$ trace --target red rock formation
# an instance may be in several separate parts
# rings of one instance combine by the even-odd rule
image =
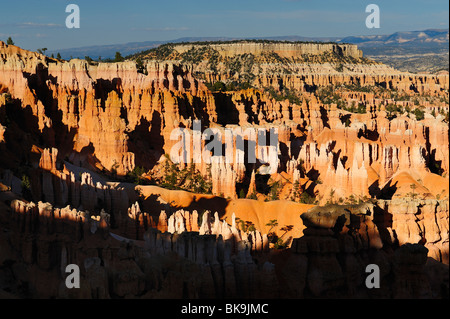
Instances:
[[[148,61],[144,74],[139,72],[134,62],[90,64],[80,60],[62,62],[0,42],[0,136],[2,197],[11,190],[18,196],[30,195],[30,202],[14,201],[1,221],[11,224],[11,240],[2,235],[2,243],[19,253],[21,265],[32,266],[32,278],[23,273],[21,278],[30,284],[37,297],[72,297],[64,287],[45,287],[45,279],[60,281],[60,268],[71,262],[86,266],[82,282],[91,282],[76,297],[227,297],[316,297],[337,296],[338,292],[347,291],[349,296],[378,297],[393,296],[436,297],[439,279],[427,286],[424,273],[439,267],[426,261],[426,256],[448,265],[448,207],[449,141],[448,126],[441,115],[431,116],[432,110],[448,110],[448,103],[438,100],[447,94],[449,86],[448,74],[418,75],[403,73],[374,62],[343,63],[343,72],[336,70],[334,63],[295,62],[288,65],[291,74],[276,71],[280,63],[264,66],[251,83],[258,88],[228,92],[211,92],[199,79],[197,71],[202,72],[207,81],[229,80],[240,76],[229,72],[214,74],[203,68],[205,63],[194,66],[172,61],[160,62]],[[170,138],[173,129],[182,127],[192,132],[195,119],[202,120],[202,129],[214,127],[223,132],[226,128],[277,129],[276,170],[264,182],[264,166],[219,159],[211,164],[198,162],[194,167],[212,183],[212,196],[186,199],[177,190],[165,196],[155,212],[145,211],[136,202],[140,195],[133,185],[108,182],[108,178],[121,178],[138,166],[145,167],[158,182],[166,174],[163,160],[177,142]],[[269,257],[265,255],[269,246],[266,223],[275,215],[283,225],[292,225],[295,238],[289,251]],[[305,224],[297,217],[305,206],[285,200],[292,196],[295,181],[319,203],[351,204],[372,198],[376,204],[356,208],[351,205],[316,207],[303,216]],[[386,288],[376,292],[367,292],[363,286],[364,266],[369,262],[382,264],[382,281]],[[267,202],[236,199],[240,190],[246,195],[267,198],[269,178],[281,182],[280,201]],[[418,106],[412,101],[400,101],[390,95],[390,90],[420,98],[426,112],[423,120],[405,109]],[[221,194],[221,215],[185,209],[190,205],[198,205]],[[344,104],[329,103],[319,94],[318,88],[335,88]],[[236,216],[254,223],[256,230],[244,232],[236,226]],[[285,87],[298,92],[297,99],[279,98]],[[352,103],[361,103],[364,114],[346,111]],[[416,249],[404,248],[392,256],[391,249],[408,244],[421,245]],[[406,108],[392,119],[391,105]],[[247,49],[239,47],[224,52],[225,57]],[[281,55],[292,55],[292,49],[276,48]],[[403,289],[412,277],[415,289]],[[258,144],[259,138],[247,138],[248,144]],[[360,57],[352,46],[347,55]],[[235,139],[232,144],[232,155],[238,153]],[[280,286],[284,281],[289,287],[284,293]],[[286,271],[279,271],[278,265],[286,265]],[[183,261],[174,264],[173,255]],[[258,146],[255,153],[267,150]],[[271,94],[267,87],[273,87],[275,95]],[[117,239],[129,242],[118,245]],[[360,88],[373,88],[370,93]],[[191,267],[187,276],[184,267]],[[432,100],[424,102],[423,95]]]
[[[41,130],[56,124],[50,110],[62,112],[61,124],[69,131],[74,130],[73,149],[65,149],[64,145],[59,145],[61,154],[75,161],[86,157],[75,155],[89,152],[87,160],[96,167],[116,171],[121,174],[131,171],[137,163],[143,165],[145,156],[155,163],[163,153],[169,153],[176,141],[170,141],[171,130],[181,125],[192,128],[191,116],[202,119],[205,125],[217,122],[224,124],[234,120],[240,125],[263,123],[275,123],[280,129],[279,139],[290,148],[290,136],[299,123],[311,128],[298,156],[305,164],[308,170],[314,168],[323,174],[321,181],[341,186],[335,193],[340,196],[345,194],[368,195],[368,189],[375,180],[366,177],[373,169],[379,177],[379,185],[385,184],[397,169],[424,167],[433,155],[434,162],[439,162],[444,173],[448,172],[448,159],[445,155],[448,143],[448,127],[439,122],[427,120],[420,123],[408,118],[399,118],[389,122],[380,114],[373,113],[357,116],[336,109],[324,107],[312,95],[310,101],[299,106],[284,102],[277,102],[255,91],[231,94],[231,107],[236,109],[239,115],[235,120],[221,110],[215,97],[208,92],[202,83],[194,79],[191,67],[168,63],[149,63],[147,67],[148,75],[138,73],[133,62],[91,65],[81,60],[60,63],[45,57],[2,44],[3,63],[0,81],[8,90],[13,82],[23,84],[24,91],[10,90],[12,97],[22,101],[22,106],[30,104]],[[402,74],[377,64],[358,65],[351,69],[355,76],[342,74],[325,65],[314,65],[302,70],[303,78],[298,82],[310,86],[321,86],[358,83],[362,86],[388,82],[390,87],[409,93],[411,86],[423,93],[432,94],[419,88],[427,88],[438,94],[448,88],[448,76],[421,76]],[[242,181],[243,175],[236,163],[212,169],[214,193],[236,198],[235,184]],[[316,150],[303,155],[304,148],[310,142],[317,143]],[[350,115],[351,125],[345,128],[340,118]],[[303,91],[300,87],[289,84],[289,80],[282,80],[284,86]],[[37,90],[48,91],[47,95],[33,96]],[[364,149],[363,158],[352,158],[360,155],[359,148]],[[228,175],[225,185],[218,176]],[[37,75],[37,80],[26,77],[28,73]],[[328,69],[329,75],[315,75]],[[270,84],[261,80],[260,87]],[[427,143],[432,146],[428,148],[419,148]],[[326,196],[330,189],[321,191]],[[327,143],[338,143],[333,145],[321,146]],[[330,161],[331,155],[339,159]],[[200,172],[206,173],[204,164]],[[297,154],[293,152],[290,156],[295,158]],[[150,144],[155,151],[149,150]]]
[[[431,199],[425,200],[395,199],[390,201],[379,201],[380,206],[392,215],[392,229],[395,233],[395,237],[400,245],[409,243],[414,244],[423,244],[428,250],[428,256],[449,265],[448,232],[449,229],[448,224],[449,217],[448,200],[435,200]]]

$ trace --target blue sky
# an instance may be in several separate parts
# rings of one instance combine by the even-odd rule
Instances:
[[[3,0],[0,9],[0,40],[6,41],[7,37],[11,36],[17,45],[30,50],[46,47],[51,50],[85,46],[159,40],[171,40],[183,37],[255,37],[295,35],[313,37],[342,37],[352,35],[389,34],[398,31],[413,31],[434,28],[445,29],[449,27],[449,4],[447,0],[370,0],[237,0],[171,0],[167,1],[137,0],[108,1],[104,0],[14,0]],[[364,25],[367,14],[364,9],[371,3],[377,4],[381,12],[381,29],[369,29]],[[80,7],[81,25],[80,29],[67,29],[64,23],[68,15],[65,11],[66,6],[71,3],[76,4]]]

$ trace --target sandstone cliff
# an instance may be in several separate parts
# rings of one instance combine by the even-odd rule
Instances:
[[[32,296],[71,297],[63,287],[45,287],[47,279],[62,282],[59,268],[72,261],[85,266],[84,279],[93,283],[77,297],[245,297],[330,297],[345,291],[347,297],[440,297],[440,285],[448,283],[440,272],[448,262],[448,197],[449,191],[448,74],[430,75],[408,74],[364,58],[355,46],[329,45],[320,46],[219,44],[205,47],[177,46],[163,59],[146,60],[143,69],[131,60],[119,63],[90,63],[81,60],[61,61],[0,42],[0,169],[2,226],[9,230],[2,234],[1,262],[18,257],[17,266],[5,267],[31,286]],[[170,138],[177,127],[194,136],[194,120],[201,120],[201,129],[215,128],[222,133],[221,142],[224,150],[226,129],[249,129],[267,134],[245,137],[245,145],[255,149],[239,149],[236,135],[231,142],[231,162],[219,157],[211,163],[172,165],[166,157],[178,141]],[[367,292],[363,286],[364,266],[371,262],[382,265],[384,291]],[[238,161],[239,155],[246,159],[253,150],[257,154],[275,154],[270,163],[276,169],[268,174],[268,165]],[[260,143],[276,130],[275,153]],[[414,289],[405,289],[406,280],[414,280]],[[134,185],[142,181],[166,187]],[[289,282],[289,289],[282,292],[281,284]],[[277,219],[279,227],[266,226]],[[440,275],[431,279],[430,271],[435,271]],[[192,139],[185,146],[193,151]],[[197,194],[196,188],[212,194]],[[24,269],[32,269],[28,278]]]
[[[445,266],[427,258],[427,248],[417,244],[406,244],[393,251],[390,238],[380,235],[386,230],[382,224],[375,225],[370,206],[353,207],[351,212],[323,209],[312,210],[300,216],[306,228],[302,237],[294,239],[290,250],[270,251],[267,246],[267,237],[256,231],[244,232],[238,229],[234,217],[231,226],[206,212],[197,232],[196,212],[177,211],[168,221],[168,231],[162,231],[150,226],[144,234],[144,240],[134,240],[117,235],[110,228],[108,214],[94,215],[68,207],[58,209],[47,203],[27,203],[14,199],[9,209],[2,210],[0,217],[7,230],[1,234],[3,266],[0,270],[1,287],[20,297],[63,298],[246,298],[422,298],[442,298],[448,283],[448,273]],[[64,284],[65,268],[69,264],[78,264],[81,269],[81,289],[67,289]],[[377,264],[380,268],[380,289],[367,289],[365,282],[367,264]],[[16,278],[15,282],[5,281],[9,273]],[[139,206],[133,204],[132,211],[138,212]],[[13,264],[4,261],[14,257]],[[27,285],[25,290],[20,284]]]

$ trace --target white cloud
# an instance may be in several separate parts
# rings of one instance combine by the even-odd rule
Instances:
[[[13,39],[18,37],[22,37],[22,35],[20,34],[15,33],[13,34],[0,33],[0,38],[3,38],[12,37]]]
[[[24,28],[29,27],[33,28],[37,27],[52,28],[57,28],[62,27],[64,26],[60,24],[48,23],[44,23],[26,22],[22,22],[24,23],[19,23],[15,24],[15,26]]]
[[[148,27],[146,28],[133,28],[133,30],[137,30],[150,31],[154,32],[155,31],[160,32],[179,31],[186,31],[190,29],[187,27],[162,27],[158,28]]]

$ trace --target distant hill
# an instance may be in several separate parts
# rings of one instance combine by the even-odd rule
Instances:
[[[143,51],[158,47],[160,45],[168,43],[190,42],[205,41],[225,41],[234,40],[238,38],[212,37],[186,37],[168,41],[155,41],[133,42],[122,44],[102,45],[73,48],[48,51],[48,55],[60,53],[63,59],[78,58],[84,59],[85,55],[97,60],[99,56],[103,59],[114,58],[116,52],[120,52],[124,56],[128,56]]]
[[[428,29],[430,30],[397,32],[392,34],[386,35],[351,36],[341,38],[335,37],[307,37],[294,35],[288,36],[247,38],[259,40],[265,39],[269,40],[290,41],[334,42],[356,44],[363,51],[365,56],[374,59],[392,66],[400,70],[414,72],[434,72],[445,69],[449,69],[449,29]],[[60,53],[62,57],[66,59],[72,58],[83,58],[87,55],[96,60],[99,56],[103,59],[113,58],[116,52],[120,52],[123,56],[127,56],[157,47],[162,44],[171,43],[209,41],[225,41],[238,40],[242,38],[220,37],[188,37],[167,41],[156,41],[132,42],[123,44],[91,46],[50,51],[48,54],[55,54]]]
[[[103,59],[109,58],[113,58],[115,56],[115,52],[121,52],[122,55],[129,55],[138,52],[154,48],[162,44],[167,43],[167,41],[148,41],[144,42],[133,42],[122,44],[103,45],[64,49],[51,51],[47,51],[49,55],[53,54],[56,56],[59,52],[63,59],[78,58],[84,58],[86,55],[94,59],[98,59],[99,56]]]
[[[401,32],[397,32],[393,34],[387,35],[356,36],[351,36],[343,38],[341,41],[345,41],[350,42],[356,44],[370,44],[374,45],[379,44],[388,44],[392,45],[409,43],[407,44],[424,44],[428,45],[437,44],[443,44],[448,43],[449,39],[449,30],[429,29],[431,30],[417,31]]]
[[[429,72],[433,73],[442,70],[449,70],[449,30],[430,29],[422,31],[398,32],[390,35],[374,36],[363,36],[347,37],[340,40],[344,42],[356,44],[364,52],[365,56],[392,66],[397,69],[404,71],[415,72]]]

